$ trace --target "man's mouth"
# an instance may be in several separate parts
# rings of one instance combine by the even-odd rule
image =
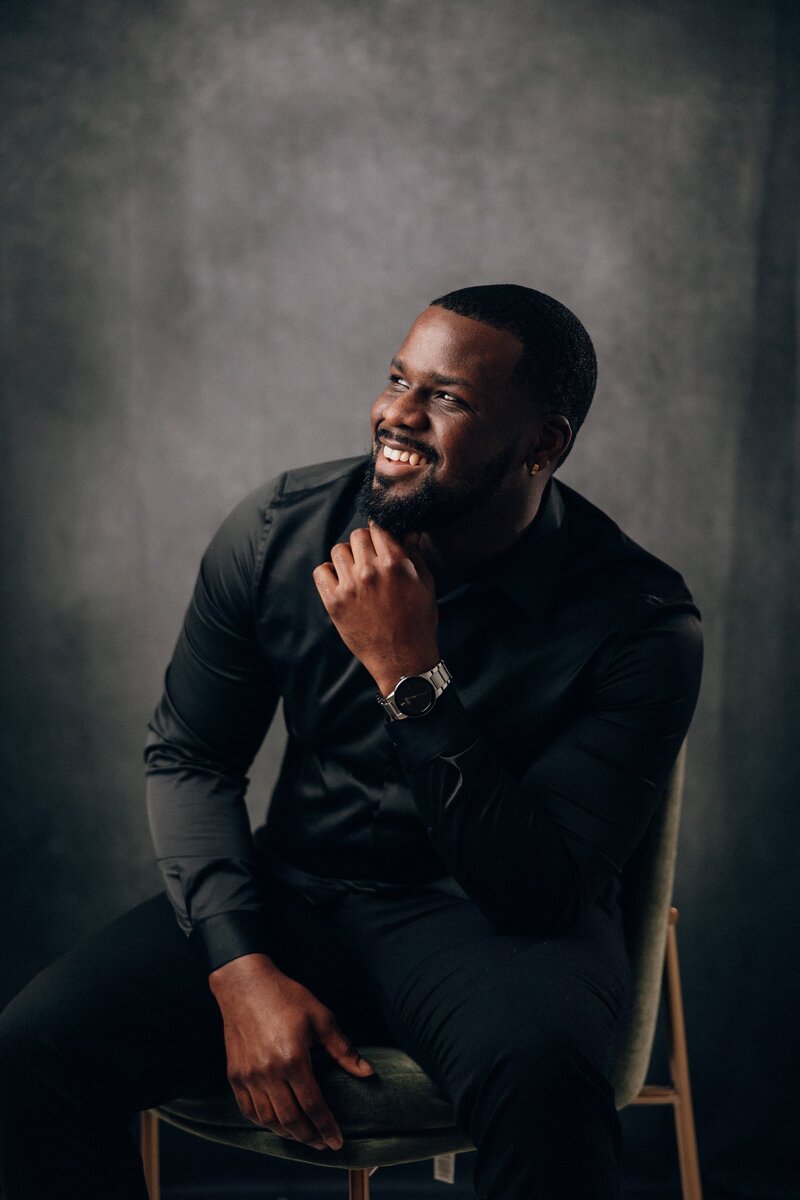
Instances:
[[[406,464],[410,467],[415,467],[428,464],[430,460],[425,454],[416,449],[412,449],[399,443],[393,443],[380,439],[378,457],[387,462]]]
[[[412,466],[416,466],[423,462],[428,462],[423,456],[416,452],[410,452],[406,450],[401,451],[390,447],[385,444],[383,446],[383,457],[391,461],[398,462],[405,462]]]

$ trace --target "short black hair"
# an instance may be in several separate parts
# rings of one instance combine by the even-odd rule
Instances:
[[[514,374],[524,389],[530,391],[532,398],[546,410],[560,413],[569,420],[573,433],[573,440],[558,462],[564,462],[593,399],[597,375],[596,357],[591,340],[584,326],[569,309],[549,295],[518,284],[495,284],[462,288],[432,300],[431,304],[514,334],[524,346]]]

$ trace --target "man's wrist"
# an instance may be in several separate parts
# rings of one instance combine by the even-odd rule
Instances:
[[[411,676],[423,674],[431,669],[441,661],[441,655],[437,648],[432,651],[417,655],[410,655],[402,660],[402,666],[393,665],[388,671],[384,664],[372,674],[379,691],[384,698],[388,697],[394,690],[401,679]]]
[[[390,722],[428,716],[451,681],[452,677],[444,661],[440,659],[432,668],[406,676],[402,676],[388,695],[378,694],[377,698]]]
[[[218,996],[231,986],[239,986],[243,980],[255,976],[263,977],[282,974],[271,959],[267,955],[260,953],[250,953],[238,957],[229,961],[211,972],[208,977],[209,985],[214,996]]]
[[[465,749],[475,741],[478,735],[463,707],[454,681],[444,692],[429,715],[419,720],[389,720],[386,724],[387,733],[397,748],[402,769],[407,772],[414,772],[425,767],[442,755],[457,753]]]

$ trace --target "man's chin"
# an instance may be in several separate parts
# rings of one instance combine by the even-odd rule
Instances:
[[[426,529],[430,520],[433,497],[431,483],[426,488],[425,479],[416,480],[407,476],[385,476],[370,462],[359,492],[358,503],[359,510],[366,519],[374,522],[396,537]]]
[[[412,490],[424,486],[429,477],[427,467],[419,466],[400,471],[382,466],[385,460],[380,457],[373,467],[372,476],[375,487],[395,488],[401,484],[405,490]]]

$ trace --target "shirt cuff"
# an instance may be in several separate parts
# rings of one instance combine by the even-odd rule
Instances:
[[[398,752],[402,767],[408,771],[412,771],[441,755],[461,751],[476,740],[477,735],[471,724],[453,683],[450,683],[439,698],[431,712],[427,715],[399,720],[387,718],[387,730]]]
[[[252,953],[268,954],[263,912],[251,910],[234,910],[210,917],[198,923],[193,929],[189,937],[190,943],[203,960],[209,973],[237,958]]]

